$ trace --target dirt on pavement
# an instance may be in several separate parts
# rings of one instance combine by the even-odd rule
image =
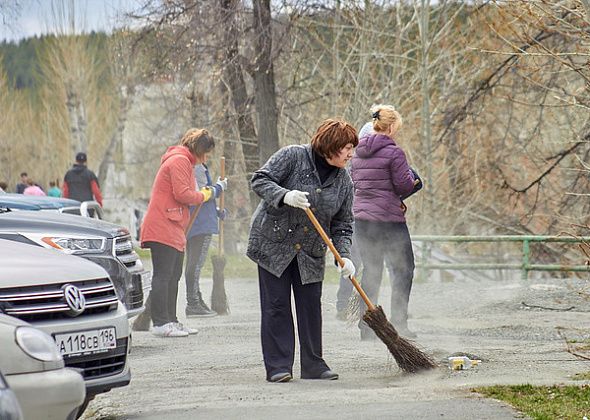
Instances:
[[[257,279],[226,279],[226,288],[231,309],[231,315],[197,319],[184,317],[184,288],[181,280],[178,308],[179,320],[200,331],[198,335],[182,338],[158,338],[147,332],[134,332],[131,356],[132,380],[130,385],[98,396],[89,406],[84,418],[89,419],[161,418],[440,418],[519,418],[519,414],[503,404],[484,399],[470,391],[472,387],[496,384],[530,384],[585,383],[571,378],[577,373],[590,371],[590,362],[580,360],[568,353],[560,331],[570,339],[588,339],[590,332],[590,301],[577,291],[588,288],[588,280],[572,279],[554,279],[520,280],[516,271],[512,279],[492,280],[428,281],[414,284],[411,297],[409,327],[418,334],[416,342],[442,365],[431,372],[410,375],[401,372],[381,341],[361,343],[357,327],[337,320],[335,305],[337,284],[325,284],[323,295],[324,332],[324,357],[330,367],[341,375],[339,381],[299,380],[299,362],[297,356],[294,367],[295,381],[283,384],[266,383],[260,347],[258,285]],[[474,355],[483,361],[474,369],[454,372],[448,368],[447,357],[460,353]],[[390,288],[384,283],[380,299],[388,316]],[[208,297],[211,289],[211,278],[202,280],[204,295]]]

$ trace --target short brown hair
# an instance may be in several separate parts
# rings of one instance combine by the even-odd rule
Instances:
[[[357,133],[354,127],[344,120],[328,119],[323,121],[312,138],[311,141],[312,148],[319,154],[325,158],[330,158],[335,155],[348,144],[351,143],[355,148],[359,142]]]
[[[209,152],[214,149],[215,143],[213,138],[207,130],[203,129],[191,128],[184,134],[180,141],[180,145],[187,147],[194,155],[201,156]]]

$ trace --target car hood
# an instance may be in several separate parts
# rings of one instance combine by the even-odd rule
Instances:
[[[90,236],[111,238],[128,234],[128,230],[123,227],[98,219],[66,214],[47,212],[12,212],[0,213],[0,232],[60,232],[60,234],[71,234],[76,235],[85,234]]]
[[[107,272],[100,266],[85,259],[69,255],[56,250],[46,249],[36,246],[0,239],[0,287],[1,288],[59,283],[88,280],[108,277]]]
[[[40,196],[35,196],[19,194],[5,194],[0,197],[0,206],[4,201],[7,207],[12,207],[10,206],[20,204],[26,206],[36,206],[40,209],[58,209],[63,207],[74,206],[79,207],[81,203],[79,201],[71,199],[58,197]]]

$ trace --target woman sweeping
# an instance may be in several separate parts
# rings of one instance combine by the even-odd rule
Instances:
[[[377,105],[371,109],[374,132],[362,138],[351,164],[351,173],[354,184],[355,194],[354,202],[355,234],[358,239],[364,271],[362,281],[362,287],[372,302],[377,302],[382,276],[384,258],[390,271],[392,288],[391,303],[391,321],[401,336],[411,338],[417,337],[408,329],[407,320],[408,303],[413,280],[414,258],[410,236],[406,223],[405,214],[406,208],[401,199],[414,192],[418,180],[409,166],[404,152],[395,139],[402,124],[401,115],[390,105]],[[361,320],[359,324],[361,340],[378,339],[368,325]],[[367,308],[363,304],[361,314]]]
[[[271,382],[289,382],[293,377],[295,335],[291,307],[291,289],[294,295],[300,348],[301,379],[337,380],[339,375],[332,371],[324,360],[322,352],[322,322],[321,305],[322,283],[325,267],[326,246],[303,210],[310,207],[332,239],[335,246],[344,259],[344,267],[339,269],[344,276],[354,275],[355,268],[350,258],[352,230],[352,182],[345,167],[359,141],[355,129],[347,122],[329,119],[322,123],[308,145],[293,145],[280,149],[254,174],[251,182],[252,188],[262,199],[252,219],[247,255],[258,264],[261,310],[261,342],[267,380]]]
[[[185,229],[189,221],[189,205],[200,205],[212,198],[213,190],[207,187],[201,188],[198,192],[193,170],[193,165],[205,162],[215,145],[213,138],[205,129],[188,129],[182,138],[179,145],[170,147],[161,158],[161,164],[154,181],[149,204],[141,229],[141,244],[143,248],[150,248],[153,267],[152,288],[148,299],[151,303],[151,318],[153,322],[152,334],[162,337],[183,337],[198,332],[179,322],[176,313],[178,289],[178,283],[182,273],[184,254],[186,244]]]

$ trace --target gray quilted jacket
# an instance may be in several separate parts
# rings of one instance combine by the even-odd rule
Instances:
[[[252,190],[262,198],[252,218],[247,253],[248,257],[278,278],[297,255],[302,284],[323,281],[325,266],[326,246],[304,211],[284,204],[283,197],[290,190],[307,191],[312,210],[342,257],[350,258],[353,220],[352,210],[353,190],[351,178],[345,169],[338,169],[322,185],[315,165],[311,145],[292,145],[280,149],[267,161],[265,165],[254,173],[251,182]]]

